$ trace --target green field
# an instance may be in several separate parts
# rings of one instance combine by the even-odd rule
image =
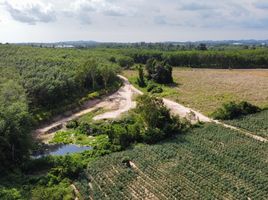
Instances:
[[[228,124],[244,129],[252,132],[256,134],[257,135],[267,138],[268,138],[268,110],[267,110],[262,111],[262,112],[250,115],[244,116],[240,118],[233,120],[226,120],[225,122]]]
[[[90,164],[87,170],[87,175],[92,185],[92,189],[83,195],[89,195],[95,199],[128,199],[230,199],[268,199],[268,169],[267,162],[268,148],[267,144],[256,141],[250,138],[245,137],[234,131],[226,129],[216,125],[206,125],[202,128],[195,128],[188,134],[177,137],[155,145],[138,145],[134,149],[110,155]],[[129,168],[122,164],[122,158],[128,158],[137,166]],[[81,191],[85,191],[87,180],[84,184],[80,184]]]

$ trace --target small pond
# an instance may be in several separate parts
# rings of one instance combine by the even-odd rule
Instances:
[[[70,144],[51,144],[53,145],[48,145],[43,149],[33,154],[33,158],[37,158],[44,157],[49,155],[56,156],[61,156],[74,153],[79,153],[87,150],[91,150],[93,148],[89,146],[81,146]]]

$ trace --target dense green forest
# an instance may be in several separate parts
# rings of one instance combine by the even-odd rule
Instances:
[[[84,51],[74,50],[70,51],[53,49],[42,49],[26,47],[7,46],[0,46],[0,134],[1,152],[0,154],[1,170],[8,167],[19,164],[28,157],[31,144],[30,132],[32,128],[44,120],[48,120],[60,111],[64,111],[73,108],[69,105],[75,105],[77,106],[88,98],[81,98],[95,91],[101,91],[100,94],[104,94],[119,87],[120,83],[116,75],[118,72],[118,66],[109,62],[105,53],[98,54],[98,52],[92,53]]]

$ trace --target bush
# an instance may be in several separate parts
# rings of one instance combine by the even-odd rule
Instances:
[[[100,97],[100,92],[96,91],[91,93],[90,92],[87,96],[87,99],[90,100],[95,99]]]
[[[164,84],[168,84],[173,83],[172,71],[172,67],[164,62],[159,62],[153,59],[149,59],[146,65],[146,69],[148,74],[148,79],[151,80],[155,81],[157,83]]]
[[[143,68],[140,66],[138,67],[139,77],[137,78],[137,82],[139,86],[140,87],[146,87],[146,85],[145,81]]]
[[[151,92],[152,94],[157,93],[162,93],[163,91],[164,90],[160,87],[156,87],[158,88],[154,88]]]
[[[18,200],[22,199],[22,197],[20,193],[17,189],[13,188],[13,189],[0,188],[0,199],[3,200]]]
[[[116,63],[116,58],[113,56],[109,58],[109,61],[113,63]]]
[[[30,198],[34,200],[45,199],[62,200],[62,199],[66,200],[70,200],[74,199],[74,195],[71,186],[70,188],[70,183],[66,182],[61,182],[60,184],[52,186],[46,187],[48,186],[38,186],[32,190],[32,198]]]
[[[82,134],[91,135],[94,133],[94,129],[92,128],[90,124],[84,122],[80,124],[77,128]]]
[[[147,92],[150,92],[154,89],[158,87],[156,84],[149,84],[147,88]]]
[[[134,64],[134,60],[130,57],[122,57],[118,59],[117,62],[118,63],[120,67],[127,69],[131,68]]]
[[[78,121],[77,120],[73,120],[68,122],[67,121],[66,128],[71,129],[76,129],[79,125]]]
[[[223,104],[222,108],[217,109],[212,115],[214,119],[225,120],[229,120],[237,118],[243,115],[253,114],[259,112],[261,109],[256,106],[244,101],[239,103],[231,102],[224,104]]]
[[[151,144],[155,143],[165,138],[165,133],[161,130],[158,128],[153,128],[149,127],[144,133],[145,134],[142,134],[143,141],[146,143]]]

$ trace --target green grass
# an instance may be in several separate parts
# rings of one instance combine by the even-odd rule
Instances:
[[[71,129],[69,129],[65,131],[61,131],[57,132],[51,142],[51,143],[70,144],[74,144],[86,146],[93,146],[91,147],[97,146],[104,143],[108,142],[108,136],[106,135],[90,136],[88,136],[79,132],[79,131]]]
[[[255,134],[263,137],[268,138],[268,109],[261,112],[255,114],[244,116],[238,119],[232,120],[226,120],[225,123],[241,128],[255,133]]]
[[[153,198],[166,199],[268,199],[268,167],[267,163],[268,145],[242,135],[235,131],[227,129],[217,125],[209,124],[203,127],[193,129],[189,134],[176,136],[177,137],[155,145],[138,145],[133,149],[113,154],[99,159],[89,165],[87,173],[91,181],[93,187],[93,191],[89,189],[90,195],[96,199],[106,199],[105,195],[112,199],[124,199],[128,198],[137,199]],[[122,158],[128,158],[135,164],[137,168],[132,167],[128,168],[122,164]]]
[[[92,122],[94,117],[96,116],[104,113],[108,111],[102,108],[98,108],[94,110],[93,111],[86,114],[82,116],[78,119],[78,122],[83,123],[83,122],[87,123]]]

